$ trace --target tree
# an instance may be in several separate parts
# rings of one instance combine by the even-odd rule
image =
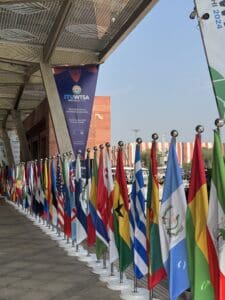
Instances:
[[[210,169],[212,168],[212,149],[202,148],[202,153],[204,162],[205,168]]]
[[[141,154],[141,156],[142,166],[148,168],[149,170],[150,166],[150,150],[146,151],[143,151]],[[157,152],[157,162],[158,166],[162,166],[162,153],[158,151]],[[163,164],[164,166],[164,163]]]
[[[141,154],[141,158],[142,166],[148,168],[149,170],[150,164],[150,151],[143,151]]]
[[[187,163],[183,163],[183,168],[184,172],[190,172],[191,168],[191,162]]]

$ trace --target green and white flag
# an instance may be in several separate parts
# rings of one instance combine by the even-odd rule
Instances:
[[[200,26],[202,34],[203,41],[205,45],[205,49],[208,60],[210,74],[216,99],[217,107],[221,118],[225,118],[225,49],[225,0],[196,0],[196,7]]]

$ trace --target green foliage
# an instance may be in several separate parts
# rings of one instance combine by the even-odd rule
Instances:
[[[150,165],[150,151],[143,151],[141,154],[141,158],[142,166],[149,169]]]
[[[150,167],[150,150],[146,151],[143,151],[141,154],[141,156],[142,166],[149,169]],[[162,162],[164,161],[162,155],[162,153],[158,151],[157,152],[157,162],[158,166],[161,166],[165,164],[163,163]]]
[[[202,148],[202,153],[204,162],[205,168],[210,169],[212,168],[212,151],[213,151],[212,149]]]
[[[183,168],[184,172],[191,171],[191,163],[183,163]]]

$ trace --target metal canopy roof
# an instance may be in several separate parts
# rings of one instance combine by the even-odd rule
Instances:
[[[40,61],[47,62],[53,66],[60,65],[74,65],[99,64],[103,62],[108,56],[151,9],[158,0],[48,0],[44,1],[26,0],[22,1],[18,0],[0,0],[0,122],[3,128],[10,128],[14,127],[10,112],[12,110],[20,110],[22,119],[29,115],[40,103],[46,97],[39,68]]]

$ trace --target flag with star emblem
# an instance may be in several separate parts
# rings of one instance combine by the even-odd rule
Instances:
[[[116,170],[114,191],[113,204],[114,225],[115,239],[118,251],[119,257],[119,267],[121,272],[124,272],[128,266],[132,263],[132,258],[130,238],[129,210],[129,205],[128,192],[125,173],[124,171],[123,158],[123,151],[120,146],[118,150],[117,161],[117,165]]]
[[[219,132],[215,129],[214,134],[213,161],[212,166],[212,173],[210,194],[209,205],[209,212],[207,221],[208,229],[207,233],[208,247],[208,251],[210,271],[211,280],[214,288],[214,299],[216,300],[225,299],[225,167],[223,158],[221,141]]]
[[[96,240],[96,236],[95,229],[92,218],[91,219],[90,206],[90,196],[92,184],[91,177],[91,172],[90,155],[88,151],[87,156],[87,157],[85,161],[86,169],[86,178],[85,191],[87,206],[87,243],[89,247],[94,245]]]
[[[152,144],[151,153],[151,164],[149,174],[148,182],[147,203],[147,242],[149,257],[149,266],[148,281],[148,285],[149,289],[154,288],[162,279],[166,277],[165,269],[163,265],[161,253],[159,231],[159,186],[157,174],[157,167],[156,144],[155,140]]]
[[[207,235],[206,231],[208,210],[208,200],[206,180],[202,155],[200,134],[196,134],[192,163],[190,185],[188,197],[188,205],[186,217],[186,232],[188,256],[188,266],[190,283],[193,299],[198,300],[214,300],[213,291],[210,279],[207,240]]]
[[[169,292],[171,300],[176,300],[182,292],[189,288],[188,266],[185,223],[185,218],[187,206],[181,170],[178,164],[178,160],[176,152],[176,141],[174,137],[172,137],[169,150],[167,167],[165,176],[164,187],[161,206],[160,208],[159,227],[161,248],[163,264],[167,274],[169,282]]]

